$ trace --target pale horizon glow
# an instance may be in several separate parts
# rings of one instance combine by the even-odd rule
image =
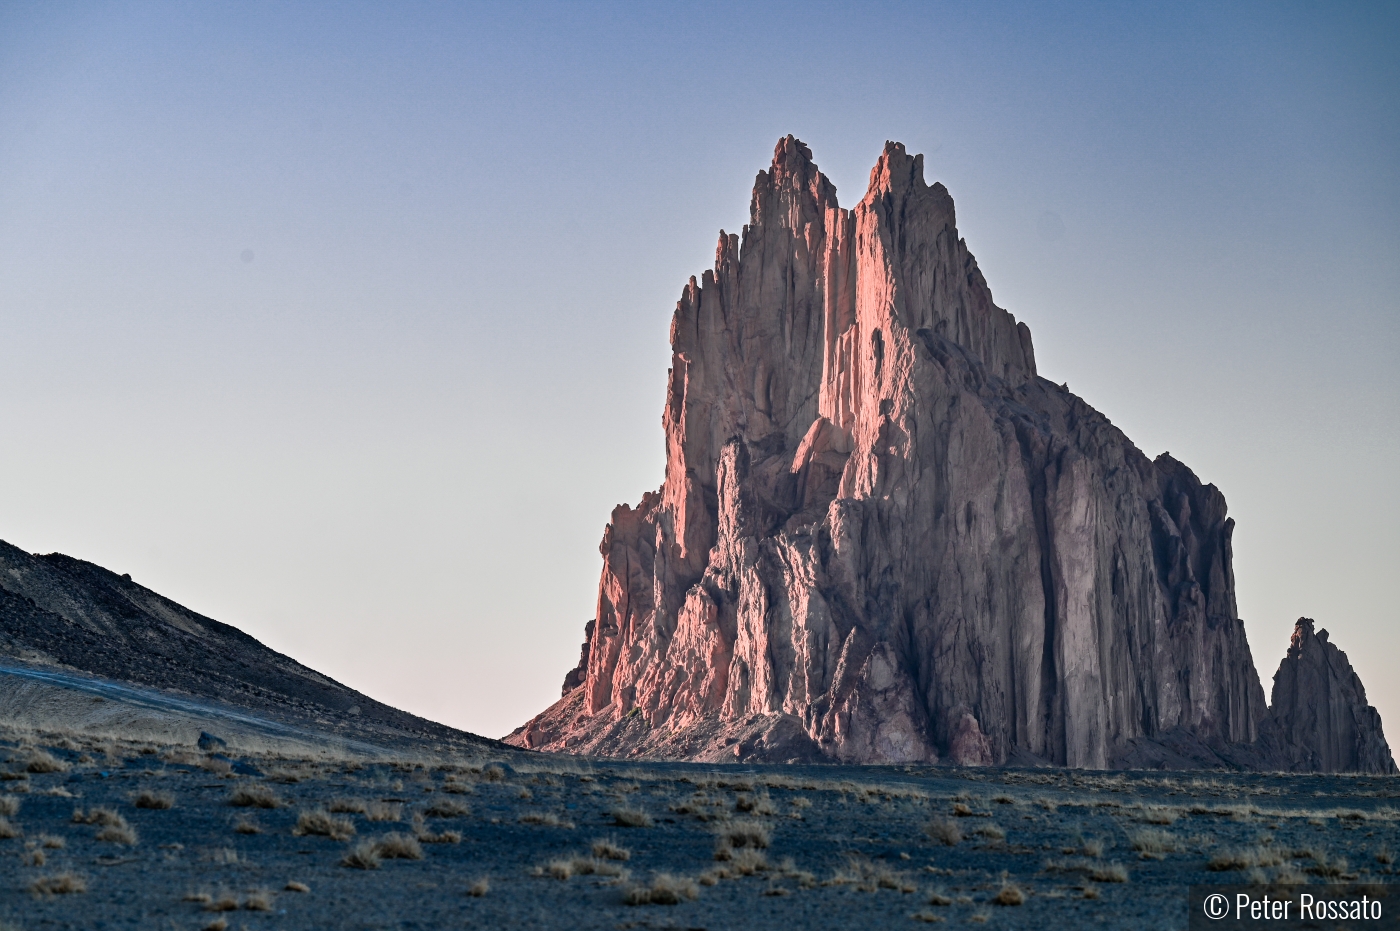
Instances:
[[[784,133],[801,138],[851,207],[887,138],[925,155],[925,177],[949,186],[964,235],[998,301],[1032,329],[1040,372],[1098,407],[1150,457],[1167,450],[1224,493],[1233,518],[1238,601],[1266,696],[1296,617],[1311,616],[1349,656],[1395,740],[1400,737],[1400,608],[1391,590],[1400,548],[1400,8],[1390,5],[708,4],[195,4],[6,4],[0,26],[0,538],[31,552],[60,551],[118,572],[384,702],[485,736],[501,736],[556,700],[595,605],[601,531],[613,507],[660,486],[667,326],[682,285],[710,265],[718,232],[743,226],[753,179]]]

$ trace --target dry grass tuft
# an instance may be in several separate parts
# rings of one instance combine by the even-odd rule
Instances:
[[[70,768],[68,763],[59,760],[46,751],[39,749],[35,749],[30,752],[24,769],[30,773],[41,774],[65,772]]]
[[[251,818],[245,816],[239,818],[234,826],[234,831],[239,834],[246,835],[257,835],[262,833],[262,829],[256,821]]]
[[[419,825],[415,824],[415,836],[422,843],[461,843],[462,837],[460,832],[450,830],[437,833],[433,833],[424,829]]]
[[[648,828],[653,826],[652,816],[647,812],[639,808],[622,806],[614,809],[610,813],[614,820],[614,824],[621,827],[633,827]]]
[[[1142,812],[1141,819],[1144,823],[1163,825],[1173,824],[1177,819],[1179,812],[1175,809],[1163,806],[1145,806]]]
[[[76,824],[98,824],[106,826],[123,826],[127,824],[124,818],[117,812],[111,809],[103,807],[95,807],[86,812],[81,809],[75,809],[71,821]]]
[[[347,840],[356,834],[354,824],[348,819],[334,817],[323,809],[316,809],[309,811],[304,811],[299,814],[298,821],[292,832],[296,836],[305,836],[309,835],[329,837],[334,840]]]
[[[376,822],[392,822],[402,820],[402,803],[373,801],[366,804],[365,813],[369,821]]]
[[[336,798],[327,803],[326,808],[330,813],[355,814],[365,814],[367,810],[367,805],[365,801],[359,799],[343,798]]]
[[[846,867],[837,871],[830,882],[835,885],[852,884],[860,891],[873,892],[883,889],[893,889],[907,894],[917,891],[917,886],[901,872],[893,869],[883,863],[872,861],[862,856],[851,855]]]
[[[221,917],[212,921],[203,927],[200,931],[227,931],[228,923],[225,918]]]
[[[281,806],[282,802],[273,791],[264,786],[258,785],[251,785],[237,787],[230,796],[228,804],[235,807],[249,807],[265,809],[275,809]]]
[[[764,792],[757,794],[741,794],[737,797],[735,807],[737,811],[762,816],[773,816],[777,814],[777,809],[768,793]]]
[[[88,816],[89,823],[95,821],[102,826],[95,836],[95,840],[123,845],[133,846],[138,843],[138,838],[136,833],[120,814],[104,809],[95,809]]]
[[[221,912],[234,911],[238,909],[238,902],[233,896],[226,894],[222,894],[217,898],[208,895],[204,897],[205,902],[204,910],[211,912]]]
[[[600,839],[594,841],[591,847],[591,853],[596,858],[620,861],[628,861],[632,855],[630,851],[620,846],[611,839]]]
[[[766,856],[759,850],[747,848],[736,851],[725,848],[727,854],[728,866],[720,872],[724,878],[731,878],[735,876],[752,876],[770,869]]]
[[[1104,882],[1123,883],[1129,880],[1128,871],[1119,863],[1102,864],[1084,858],[1065,861],[1052,861],[1046,864],[1045,868],[1047,872],[1083,873],[1095,881]]]
[[[762,822],[750,820],[736,820],[721,825],[716,833],[720,843],[725,846],[740,848],[747,847],[767,849],[771,843],[771,830]]]
[[[0,817],[13,817],[18,815],[21,801],[17,796],[11,795],[0,795]]]
[[[996,895],[992,900],[995,904],[1003,906],[1019,906],[1025,902],[1026,894],[1017,886],[1010,883],[1004,883]]]
[[[911,913],[910,918],[916,921],[927,923],[937,923],[945,920],[943,916],[927,910],[922,910],[917,912]]]
[[[22,837],[23,833],[21,829],[4,817],[0,816],[0,839],[12,839]]]
[[[778,868],[781,875],[795,880],[800,888],[806,889],[815,887],[817,883],[815,875],[810,872],[799,869],[791,858],[785,858]]]
[[[30,892],[36,895],[50,896],[55,895],[83,893],[87,891],[86,879],[79,874],[64,872],[37,878],[30,883],[29,888]]]
[[[1138,851],[1146,858],[1159,857],[1165,853],[1174,852],[1177,848],[1177,837],[1169,832],[1157,829],[1142,829],[1128,833],[1128,838],[1133,849]]]
[[[444,793],[453,794],[474,794],[474,789],[470,784],[459,781],[455,775],[448,775],[441,788]]]
[[[436,818],[453,818],[468,815],[471,809],[468,805],[449,799],[440,799],[435,801],[428,807],[424,809],[424,816]]]
[[[1097,864],[1088,874],[1090,878],[1098,882],[1125,883],[1129,881],[1129,875],[1125,867],[1117,863]]]
[[[958,824],[950,819],[941,818],[930,821],[924,828],[924,832],[932,839],[948,846],[955,846],[963,840],[963,834]]]
[[[623,900],[625,904],[634,906],[651,904],[656,905],[677,905],[684,901],[694,901],[698,896],[699,890],[695,881],[685,877],[678,877],[665,873],[660,873],[655,876],[649,886],[634,886],[625,891]]]
[[[423,859],[423,851],[417,839],[410,835],[402,833],[390,833],[379,839],[375,845],[375,850],[382,859],[402,859],[419,860]]]
[[[46,834],[42,834],[37,838],[36,843],[43,848],[54,849],[64,849],[67,843],[63,837]]]
[[[289,881],[284,887],[284,891],[300,893],[308,893],[311,891],[309,886],[298,881]]]
[[[143,809],[160,810],[168,810],[174,807],[174,796],[167,792],[141,791],[133,801],[134,807]]]
[[[539,870],[539,874],[565,882],[573,876],[573,860],[560,859],[552,861]]]
[[[340,861],[341,866],[362,869],[379,869],[381,864],[380,858],[374,842],[370,841],[363,841],[350,850]]]
[[[1307,868],[1306,872],[1326,878],[1333,879],[1346,877],[1349,872],[1349,864],[1345,858],[1330,859],[1324,856],[1314,861],[1313,865]]]
[[[474,882],[467,890],[467,895],[478,898],[483,897],[489,893],[490,887],[488,878],[481,878]]]
[[[272,911],[275,897],[272,892],[265,890],[259,890],[245,897],[243,905],[244,910],[268,912]]]
[[[1211,858],[1206,865],[1207,870],[1219,872],[1238,870],[1248,870],[1256,868],[1276,866],[1284,862],[1284,856],[1268,844],[1260,844],[1255,847],[1222,851]]]
[[[527,812],[518,818],[519,823],[570,829],[574,828],[574,823],[551,812]]]
[[[993,823],[988,823],[979,826],[973,830],[973,834],[985,837],[992,840],[1003,840],[1005,837],[1005,831],[1000,827]]]
[[[615,862],[602,859],[583,857],[575,857],[570,861],[573,873],[577,875],[594,875],[625,879],[630,875],[629,871]]]
[[[1387,846],[1382,846],[1374,855],[1376,862],[1383,865],[1391,865],[1394,861],[1394,855]]]
[[[200,767],[204,770],[219,776],[225,776],[230,774],[232,770],[232,764],[230,760],[211,756],[200,763]]]
[[[718,820],[728,816],[724,809],[724,800],[712,797],[703,791],[696,791],[691,797],[680,802],[671,805],[670,810],[679,814],[695,815],[698,820],[705,821]]]

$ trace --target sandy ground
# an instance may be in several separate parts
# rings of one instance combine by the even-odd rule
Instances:
[[[884,767],[622,764],[520,753],[498,759],[444,758],[428,752],[375,762],[282,754],[210,755],[182,742],[131,741],[23,730],[10,727],[0,745],[0,855],[0,928],[13,929],[764,928],[913,928],[927,922],[1014,928],[1185,928],[1191,883],[1390,881],[1392,852],[1400,849],[1400,779],[1385,777],[1125,773]]]

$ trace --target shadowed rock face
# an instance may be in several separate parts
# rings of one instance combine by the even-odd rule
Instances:
[[[850,762],[1034,762],[1100,768],[1165,733],[1223,746],[1251,745],[1267,709],[1235,603],[1230,521],[1222,494],[1165,453],[1152,462],[1088,403],[1037,375],[1030,331],[997,304],[956,226],[954,203],[943,185],[924,183],[922,158],[888,142],[859,204],[844,210],[805,146],[790,136],[779,141],[770,170],[758,174],[743,237],[721,233],[713,269],[685,287],[671,324],[672,362],[663,417],[667,448],[666,482],[634,507],[618,506],[604,534],[597,615],[582,664],[560,702],[508,738],[525,747],[698,759],[826,759]]]
[[[1274,678],[1270,713],[1262,725],[1260,742],[1282,769],[1294,771],[1395,773],[1397,769],[1383,734],[1379,713],[1367,701],[1365,689],[1343,652],[1330,642],[1326,629],[1315,632],[1312,618],[1298,619],[1288,651]]]

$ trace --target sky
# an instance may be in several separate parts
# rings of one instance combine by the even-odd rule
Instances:
[[[1103,410],[1150,457],[1167,449],[1224,492],[1233,518],[1238,601],[1266,694],[1297,616],[1313,617],[1349,655],[1395,740],[1400,734],[1400,574],[1400,5],[1379,3],[724,3],[0,3],[0,538],[31,552],[61,551],[108,567],[387,703],[486,736],[502,736],[556,699],[595,607],[601,533],[613,507],[661,485],[664,454],[661,420],[671,312],[686,280],[712,264],[717,232],[742,228],[754,176],[787,132],[807,142],[846,207],[856,204],[887,138],[925,155],[926,178],[944,182],[996,300],[1032,328],[1040,372]]]

